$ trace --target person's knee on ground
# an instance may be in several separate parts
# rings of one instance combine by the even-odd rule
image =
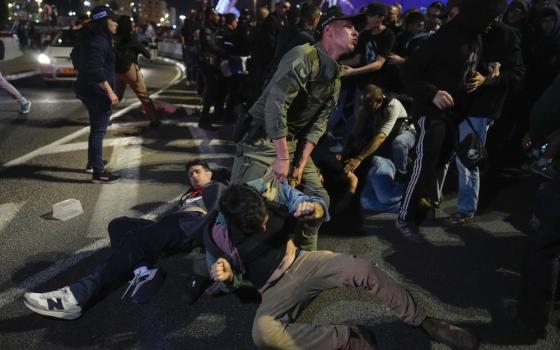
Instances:
[[[290,338],[284,325],[273,317],[269,315],[256,315],[253,325],[252,334],[253,341],[256,346],[260,348],[271,349],[280,349],[297,348]]]

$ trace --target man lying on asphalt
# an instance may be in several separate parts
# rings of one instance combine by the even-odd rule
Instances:
[[[146,303],[162,285],[165,276],[163,270],[150,267],[162,253],[187,253],[202,243],[202,232],[210,213],[216,210],[218,199],[225,186],[220,183],[212,181],[212,173],[207,163],[201,160],[194,160],[187,163],[186,167],[191,189],[183,195],[175,213],[165,216],[157,222],[149,220],[125,217],[116,218],[109,223],[108,231],[113,251],[106,261],[96,267],[93,273],[61,289],[46,293],[25,293],[24,304],[33,311],[43,315],[66,319],[74,319],[81,316],[82,308],[105,286],[114,281],[127,278],[134,271],[134,276],[123,296],[123,299],[129,291],[133,301],[137,303]],[[189,284],[198,282],[193,279]],[[197,275],[190,276],[196,279]]]
[[[290,187],[285,180],[279,190],[281,203],[264,200],[268,187],[252,183],[252,187],[245,185],[233,185],[223,192],[219,201],[220,213],[212,229],[205,232],[203,237],[211,276],[216,284],[209,289],[233,291],[243,278],[249,281],[261,292],[262,302],[256,313],[252,333],[255,344],[262,348],[285,349],[375,349],[375,336],[363,326],[332,325],[324,326],[294,322],[309,303],[323,291],[335,288],[364,288],[391,310],[403,321],[413,326],[422,328],[435,340],[446,344],[455,349],[478,349],[478,342],[475,336],[465,330],[428,317],[409,292],[398,284],[386,273],[369,262],[350,255],[338,254],[326,251],[301,251],[289,237],[293,234],[296,221],[322,220],[328,207],[321,197],[309,197]]]

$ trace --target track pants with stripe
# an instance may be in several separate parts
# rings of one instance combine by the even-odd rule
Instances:
[[[399,220],[415,223],[423,219],[419,217],[417,210],[418,203],[421,198],[428,198],[433,200],[433,194],[437,192],[437,180],[441,173],[444,166],[450,160],[457,142],[457,122],[451,119],[420,117],[417,122],[417,133],[416,154],[411,178],[406,188],[399,213]]]

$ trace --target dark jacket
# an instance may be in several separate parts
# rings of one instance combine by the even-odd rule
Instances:
[[[140,54],[149,59],[151,58],[151,54],[148,51],[137,39],[135,35],[131,33],[126,34],[116,38],[115,51],[115,72],[118,74],[122,74],[127,72],[131,64],[138,64],[138,56]]]
[[[465,2],[459,15],[424,42],[420,49],[413,53],[402,66],[401,74],[406,90],[415,99],[415,115],[422,116],[447,118],[452,117],[463,118],[468,111],[469,103],[465,85],[467,78],[466,65],[469,57],[477,45],[481,45],[480,35],[503,9],[506,4],[506,0],[474,0]],[[445,111],[439,110],[432,102],[438,90],[448,91],[454,99],[455,107]]]
[[[273,61],[276,50],[278,37],[283,27],[282,22],[278,16],[274,13],[264,19],[263,24],[259,27],[259,31],[255,36],[255,45],[252,54],[253,61],[259,71],[266,73]]]
[[[218,31],[218,27],[211,23],[205,23],[202,27],[200,33],[200,63],[205,66],[214,68],[219,69],[219,65],[222,58],[225,57],[225,53],[219,42],[217,37]]]
[[[214,224],[213,219],[215,222],[215,217],[218,211],[218,202],[222,192],[226,189],[225,185],[219,182],[212,182],[203,189],[202,196],[203,205],[199,206],[207,211],[206,215],[201,216],[197,219],[187,218],[179,220],[179,225],[184,233],[192,239],[195,246],[198,246],[202,244],[202,236],[206,229]]]
[[[77,50],[77,66],[78,74],[77,79],[74,84],[74,91],[79,95],[91,96],[91,94],[106,94],[98,86],[99,83],[106,81],[113,87],[115,82],[115,58],[112,43],[112,39],[110,35],[106,33],[90,36],[89,40],[81,40],[80,44],[73,50]]]
[[[270,80],[274,74],[282,58],[288,51],[297,46],[305,44],[313,45],[316,41],[311,30],[301,25],[294,26],[291,26],[282,31],[279,35],[275,55],[271,66],[267,74],[267,80]]]
[[[484,85],[472,94],[471,106],[468,115],[474,116],[488,117],[494,119],[499,119],[506,98],[509,93],[517,94],[522,90],[525,73],[525,67],[523,62],[520,37],[517,30],[502,23],[494,23],[488,33],[483,34],[483,57],[478,71],[485,76],[489,73],[488,64],[494,62],[501,62],[500,74],[497,78],[486,85]]]

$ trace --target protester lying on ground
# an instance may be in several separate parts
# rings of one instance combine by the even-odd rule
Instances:
[[[233,185],[222,193],[219,203],[220,213],[211,232],[204,233],[211,276],[222,290],[234,290],[242,277],[251,282],[261,293],[262,301],[256,313],[252,333],[254,342],[258,347],[281,349],[376,349],[375,338],[370,330],[362,326],[332,325],[319,325],[294,322],[309,303],[323,291],[339,287],[346,288],[363,288],[377,298],[403,321],[413,326],[423,328],[434,340],[442,342],[455,349],[475,349],[479,347],[476,337],[468,331],[428,317],[409,292],[398,284],[385,272],[371,263],[353,256],[323,251],[308,252],[297,248],[290,238],[296,221],[307,220],[320,220],[328,208],[320,197],[308,197],[284,183],[281,188],[287,200],[283,205],[265,200],[261,192],[246,185]]]
[[[166,276],[163,269],[152,267],[156,260],[162,253],[187,253],[202,244],[202,233],[210,213],[216,211],[218,199],[225,185],[212,181],[212,172],[207,163],[201,160],[193,160],[186,164],[187,175],[192,188],[183,195],[175,212],[165,216],[157,222],[151,220],[122,217],[116,218],[109,223],[108,231],[111,242],[112,253],[106,261],[96,267],[93,273],[67,286],[55,291],[43,293],[25,293],[24,304],[33,311],[42,315],[65,319],[74,319],[81,316],[82,308],[108,284],[125,278],[133,272],[134,276],[122,297],[130,293],[132,300],[137,303],[145,303],[160,289]],[[191,290],[203,281],[202,277],[191,275],[186,283]],[[196,299],[199,295],[190,295],[191,299]],[[205,288],[194,288],[201,291]]]

